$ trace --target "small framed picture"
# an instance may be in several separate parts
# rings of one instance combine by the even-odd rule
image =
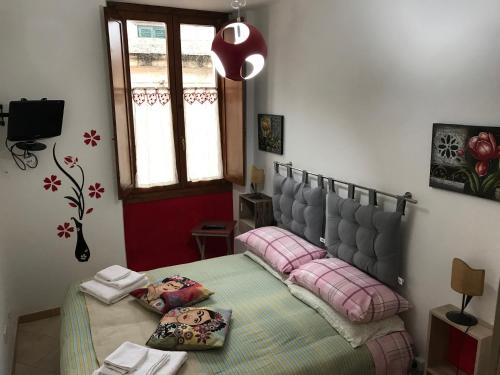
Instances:
[[[258,114],[258,142],[259,150],[265,151],[281,155],[283,154],[283,142],[284,120],[284,116],[280,115],[262,114]]]

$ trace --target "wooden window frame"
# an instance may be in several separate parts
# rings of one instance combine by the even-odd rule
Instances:
[[[182,70],[180,35],[180,24],[214,25],[217,33],[229,20],[229,14],[216,12],[193,10],[115,2],[109,1],[104,8],[105,27],[107,35],[111,93],[113,108],[114,138],[116,156],[119,199],[129,202],[138,202],[212,193],[231,191],[233,183],[245,185],[245,143],[245,83],[230,81],[217,75],[218,83],[220,133],[224,178],[215,180],[194,182],[187,181],[187,169],[185,148],[181,145],[184,140],[184,126]],[[173,185],[144,188],[136,188],[136,167],[135,144],[128,46],[126,20],[140,20],[166,23],[166,34],[168,54],[173,56],[168,61],[169,71],[173,126],[177,172],[179,183]],[[110,21],[121,25],[121,48],[122,70],[116,68],[116,63],[113,59],[110,41]],[[117,69],[122,76],[124,87],[118,95],[115,85]],[[121,107],[117,107],[117,98],[121,95],[126,97],[121,103]],[[229,107],[227,103],[237,103]]]

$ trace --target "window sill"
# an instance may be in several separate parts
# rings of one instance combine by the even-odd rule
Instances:
[[[216,180],[212,181],[191,183],[185,183],[181,185],[158,187],[142,189],[138,188],[133,189],[127,196],[122,199],[125,203],[135,203],[184,197],[200,195],[227,192],[232,191],[232,183],[225,180]]]

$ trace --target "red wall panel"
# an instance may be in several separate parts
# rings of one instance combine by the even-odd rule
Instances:
[[[477,341],[473,338],[467,335],[455,328],[450,326],[449,329],[448,356],[448,360],[454,367],[459,368],[469,375],[473,375],[476,359],[477,345]]]
[[[200,259],[199,253],[194,239],[191,235],[191,229],[202,220],[233,220],[232,192],[177,198],[159,201],[140,203],[129,203],[123,205],[127,264],[129,268],[138,271],[142,271],[166,266],[192,262]],[[224,239],[209,238],[206,244],[206,257],[226,255],[226,247]]]

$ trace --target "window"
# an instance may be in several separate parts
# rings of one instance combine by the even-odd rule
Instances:
[[[141,35],[141,30],[163,30],[165,36],[166,25],[162,23],[150,23],[143,26],[143,21],[127,20],[128,46],[134,129],[134,140],[136,160],[136,187],[143,188],[173,185],[179,183],[176,166],[175,143],[174,139],[172,109],[170,97],[170,92],[167,45],[164,38],[158,38],[150,36],[145,39]]]
[[[211,43],[216,33],[215,27],[195,25],[181,24],[180,28],[183,84],[184,114],[186,149],[187,177],[188,181],[199,181],[223,178],[222,167],[222,159],[219,114],[219,106],[217,80],[217,74],[210,55]]]
[[[110,73],[111,80],[119,188],[119,198],[130,200],[153,199],[231,189],[231,183],[244,184],[244,159],[243,83],[222,79],[216,73],[210,53],[212,40],[220,27],[228,19],[226,14],[108,2],[105,12],[107,27]]]

